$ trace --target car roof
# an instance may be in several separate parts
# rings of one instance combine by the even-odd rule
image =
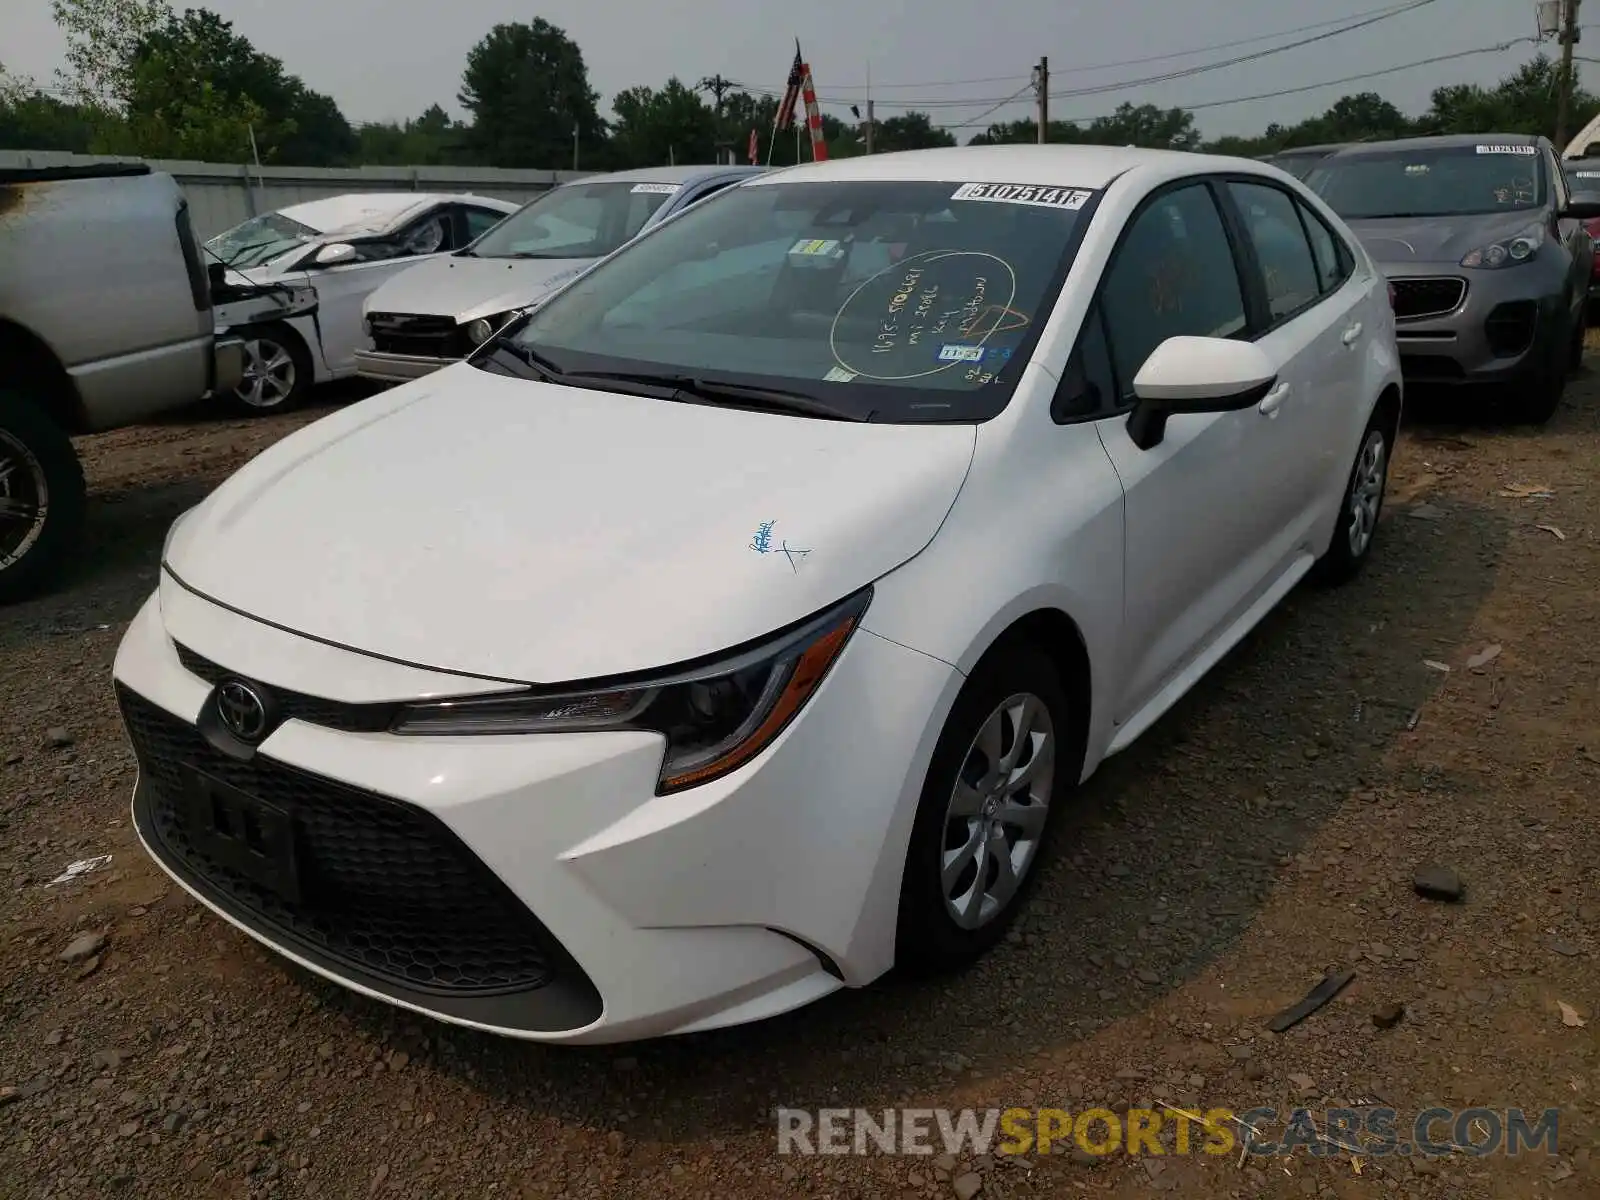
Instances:
[[[1320,156],[1325,156],[1354,143],[1332,143],[1307,146],[1289,147],[1264,157],[1268,161],[1278,158],[1315,155]]]
[[[1166,174],[1183,165],[1198,171],[1206,170],[1207,157],[1187,152],[1126,147],[1050,144],[1043,145],[1009,144],[989,146],[966,146],[894,152],[886,154],[845,158],[784,168],[750,181],[749,187],[803,181],[894,180],[966,183],[1027,183],[1099,190],[1130,170],[1150,166]],[[1212,169],[1221,162],[1258,168],[1262,165],[1253,159],[1210,157]]]
[[[636,183],[648,182],[686,184],[711,176],[751,176],[763,173],[767,168],[756,166],[705,164],[687,164],[673,166],[642,168],[588,175],[562,184],[567,186],[601,182]]]
[[[1457,134],[1407,138],[1387,141],[1350,143],[1334,153],[1341,158],[1375,153],[1398,152],[1427,149],[1456,149],[1485,144],[1504,145],[1538,145],[1545,140],[1541,136],[1521,133],[1491,133]]]
[[[430,207],[444,202],[467,202],[509,213],[516,211],[519,204],[495,198],[462,193],[378,192],[358,192],[322,198],[283,207],[277,212],[324,235],[369,235],[385,233]]]

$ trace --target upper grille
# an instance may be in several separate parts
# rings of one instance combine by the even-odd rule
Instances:
[[[1457,277],[1426,277],[1390,280],[1395,292],[1395,314],[1397,319],[1404,320],[1443,315],[1454,311],[1464,300],[1467,289],[1467,280]]]
[[[443,359],[464,358],[474,347],[469,344],[464,330],[452,317],[382,313],[371,313],[369,319],[374,346],[379,352]]]
[[[380,732],[389,729],[400,706],[392,703],[343,703],[288,690],[274,686],[272,690],[281,719],[297,719],[309,723],[348,732]],[[181,644],[175,644],[182,667],[213,686],[233,676],[231,672]]]
[[[569,959],[524,905],[442,822],[421,808],[306,773],[256,754],[245,762],[215,750],[195,728],[118,684],[115,692],[141,769],[140,823],[167,856],[203,882],[219,903],[288,944],[414,991],[443,995],[493,995],[542,988]],[[302,886],[297,899],[254,881],[209,855],[193,838],[183,812],[191,768],[288,814]]]

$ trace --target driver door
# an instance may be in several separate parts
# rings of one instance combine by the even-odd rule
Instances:
[[[456,248],[455,223],[449,208],[441,205],[413,221],[401,231],[386,238],[351,243],[357,251],[358,260],[324,267],[308,264],[307,271],[318,293],[320,338],[324,360],[331,374],[338,375],[355,371],[355,350],[371,345],[363,324],[363,306],[367,297],[390,278],[416,264],[421,259]]]

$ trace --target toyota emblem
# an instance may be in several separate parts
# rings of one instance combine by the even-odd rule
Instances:
[[[221,685],[217,693],[217,712],[222,723],[229,733],[243,741],[254,742],[267,733],[268,713],[265,700],[252,686],[234,679]]]

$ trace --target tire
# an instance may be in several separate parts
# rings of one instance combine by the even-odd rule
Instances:
[[[1018,640],[991,653],[962,687],[936,745],[915,818],[902,879],[896,946],[897,967],[917,973],[947,970],[969,964],[1000,941],[1022,907],[1037,877],[1053,800],[1058,803],[1076,779],[1071,776],[1069,710],[1066,692],[1049,656],[1035,646]],[[1028,802],[996,805],[1004,793],[990,786],[996,754],[1002,759],[1016,748],[1016,717],[1028,712],[1026,747],[1018,760],[1008,791]],[[996,855],[995,833],[1008,834],[1005,856]],[[1011,886],[1001,882],[999,863],[1012,863]],[[1028,813],[1027,823],[1012,824],[1001,818]],[[952,863],[951,887],[945,885],[945,862]]]
[[[289,411],[301,403],[313,380],[313,364],[309,350],[298,333],[286,324],[274,323],[242,327],[236,332],[245,342],[245,378],[237,389],[225,395],[228,407],[241,415],[260,416]]]
[[[82,469],[69,438],[46,414],[41,405],[16,390],[0,389],[0,603],[9,603],[33,594],[59,571],[78,542],[84,519],[86,492]]]
[[[1548,422],[1559,409],[1567,381],[1571,355],[1570,332],[1562,332],[1556,337],[1543,362],[1529,372],[1525,380],[1515,385],[1511,401],[1515,418],[1524,423],[1542,425]]]
[[[1380,406],[1374,413],[1362,435],[1342,498],[1332,544],[1315,565],[1312,574],[1315,581],[1326,586],[1335,586],[1351,580],[1361,569],[1370,556],[1386,491],[1387,474],[1393,451],[1392,438],[1386,414]]]
[[[1574,323],[1575,327],[1571,335],[1568,364],[1568,374],[1576,373],[1583,368],[1589,311],[1589,306],[1586,300],[1580,307]]]

